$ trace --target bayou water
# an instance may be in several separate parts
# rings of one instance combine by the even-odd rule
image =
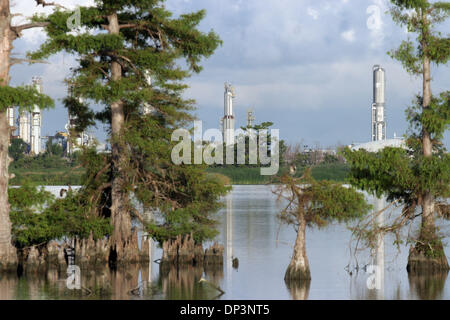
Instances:
[[[373,262],[365,250],[354,256],[351,250],[351,234],[346,225],[333,224],[323,229],[307,229],[307,251],[313,280],[288,286],[284,283],[284,273],[289,263],[295,239],[295,230],[289,226],[281,226],[277,216],[283,204],[276,199],[271,186],[234,186],[232,192],[223,199],[225,207],[216,214],[220,223],[220,234],[216,240],[225,246],[225,262],[223,268],[206,270],[202,268],[172,269],[160,272],[158,261],[162,252],[154,243],[150,251],[152,263],[140,266],[136,265],[123,270],[81,270],[81,290],[68,289],[66,273],[53,270],[41,275],[16,277],[4,276],[0,278],[0,299],[208,299],[266,299],[270,300],[287,299],[450,299],[450,281],[444,276],[409,277],[406,268],[408,248],[404,245],[399,252],[388,236],[384,241],[384,276],[375,288],[371,287],[368,266]],[[51,191],[59,195],[59,187],[47,187]],[[445,254],[450,257],[450,251],[447,245]]]

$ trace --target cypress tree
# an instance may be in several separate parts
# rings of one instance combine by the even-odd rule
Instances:
[[[17,256],[16,251],[11,242],[11,234],[10,207],[8,199],[8,187],[10,176],[8,171],[11,160],[8,154],[11,133],[7,116],[7,109],[10,107],[19,106],[21,110],[27,110],[31,111],[33,105],[37,105],[42,109],[53,105],[52,100],[48,97],[39,93],[31,86],[10,87],[10,68],[14,63],[21,62],[23,59],[11,59],[11,53],[13,46],[13,42],[21,36],[22,31],[33,28],[39,28],[48,24],[44,22],[35,22],[14,26],[11,22],[12,16],[10,10],[10,0],[0,0],[0,271],[15,271],[17,268]]]
[[[443,135],[450,125],[450,92],[446,91],[432,96],[431,87],[431,65],[446,64],[450,57],[450,37],[435,30],[436,26],[446,20],[450,13],[450,2],[432,2],[425,0],[393,0],[390,12],[395,22],[407,28],[409,32],[417,34],[416,41],[403,41],[398,49],[388,52],[391,57],[401,62],[408,73],[422,79],[423,89],[415,98],[413,106],[407,109],[406,113],[411,129],[407,141],[408,149],[386,148],[377,153],[369,153],[363,150],[352,152],[348,149],[344,152],[351,165],[351,183],[378,196],[387,195],[388,200],[400,203],[403,207],[401,215],[390,224],[381,228],[359,230],[369,243],[373,243],[376,234],[388,232],[396,233],[396,244],[401,243],[400,230],[417,218],[422,217],[418,236],[408,239],[415,244],[410,251],[407,269],[412,272],[447,271],[449,267],[436,223],[436,218],[449,218],[447,199],[450,195],[450,158],[442,143]],[[420,207],[420,213],[415,210]]]
[[[131,220],[134,215],[147,225],[152,236],[162,242],[193,231],[197,241],[212,237],[215,233],[211,228],[215,222],[208,215],[219,207],[218,198],[227,190],[224,186],[204,173],[201,168],[186,165],[176,166],[170,161],[171,133],[175,128],[185,125],[193,118],[190,112],[194,107],[194,101],[183,99],[182,94],[187,87],[182,81],[187,77],[202,70],[201,61],[212,54],[221,42],[215,32],[203,33],[197,27],[206,14],[204,10],[175,17],[164,6],[164,0],[99,0],[95,6],[80,7],[80,29],[71,31],[66,22],[74,14],[66,10],[59,10],[46,17],[36,17],[35,21],[50,23],[46,28],[49,39],[37,52],[30,54],[33,59],[42,59],[63,50],[78,57],[80,63],[74,70],[69,82],[72,88],[73,97],[65,100],[70,113],[78,118],[77,130],[81,131],[94,120],[99,120],[107,125],[112,150],[110,155],[100,154],[88,150],[81,159],[87,170],[80,196],[81,202],[88,212],[110,217],[114,232],[110,235],[111,257],[118,263],[132,261],[136,254],[133,250]],[[153,212],[155,218],[148,222],[140,213],[137,206],[131,199],[132,194],[145,209]],[[87,102],[103,106],[104,110],[96,111]]]

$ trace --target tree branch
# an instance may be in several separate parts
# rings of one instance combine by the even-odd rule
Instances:
[[[17,37],[20,37],[22,31],[28,29],[34,28],[45,27],[49,25],[49,22],[32,22],[34,23],[30,23],[17,26],[11,26],[11,30],[15,33],[16,33]]]
[[[11,58],[10,60],[10,64],[11,66],[17,64],[24,63],[22,62],[27,62],[31,64],[36,63],[44,63],[48,64],[50,63],[44,60],[41,60],[25,59]]]
[[[61,5],[54,2],[47,2],[44,0],[35,0],[37,5],[37,6],[42,5],[42,7],[51,6],[53,6],[64,9],[68,9],[67,8]]]

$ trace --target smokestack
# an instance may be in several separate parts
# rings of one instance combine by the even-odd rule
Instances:
[[[42,126],[41,111],[38,105],[34,105],[31,117],[32,117],[32,121],[31,126],[32,124],[31,135],[31,154],[37,155],[41,153],[41,124]],[[39,77],[33,77],[32,80],[33,85],[39,93],[43,93],[42,84],[42,79]]]
[[[227,146],[234,144],[234,140],[235,120],[233,112],[233,100],[235,97],[234,89],[231,84],[225,83],[224,104],[223,132],[224,141]]]
[[[385,101],[385,87],[386,89],[385,70],[380,66],[376,64],[373,68],[373,99],[371,116],[372,118],[371,128],[372,132],[372,141],[377,141],[386,140],[386,136]]]
[[[254,125],[255,118],[254,114],[254,110],[252,109],[247,109],[247,127],[253,127]]]

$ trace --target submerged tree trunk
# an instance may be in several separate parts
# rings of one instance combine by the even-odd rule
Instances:
[[[137,243],[134,243],[135,237],[132,237],[131,228],[131,217],[127,207],[128,199],[128,194],[125,188],[124,165],[126,162],[126,149],[120,138],[124,128],[125,119],[123,105],[123,101],[119,100],[111,103],[111,111],[112,117],[111,121],[112,131],[112,168],[113,172],[111,217],[114,230],[110,240],[111,250],[111,256],[110,261],[114,263],[124,263],[137,261],[138,257]],[[120,28],[117,14],[113,14],[107,17],[109,22],[108,28],[109,34],[119,34]],[[120,64],[113,59],[111,66],[111,77],[113,81],[119,81],[122,77],[122,68]]]
[[[407,268],[408,272],[415,273],[433,274],[441,272],[447,272],[450,270],[447,259],[445,255],[444,248],[441,240],[437,234],[435,223],[435,213],[434,198],[432,194],[428,192],[424,197],[422,205],[422,220],[419,238],[415,245],[415,247],[410,250]]]
[[[10,131],[5,108],[5,110],[0,110],[0,271],[13,271],[17,269],[17,254],[15,249],[11,242],[11,224],[9,215],[10,211],[10,207],[8,199],[9,174],[8,169],[10,161],[8,151],[10,139]],[[11,18],[9,6],[9,0],[0,0],[0,86],[7,86],[9,82],[10,54],[12,47],[12,38],[10,26],[10,22]]]
[[[306,222],[304,217],[302,213],[298,213],[298,223],[299,221],[297,236],[293,255],[290,263],[285,274],[285,281],[288,282],[302,280],[310,280],[311,278],[309,264],[308,259],[306,253],[306,241],[305,237],[306,233]]]
[[[419,238],[414,248],[410,251],[407,268],[408,272],[425,272],[448,271],[449,267],[442,243],[437,234],[435,224],[435,201],[434,196],[430,191],[426,191],[422,198],[422,220],[420,234]],[[432,95],[431,88],[430,60],[426,53],[427,49],[424,39],[422,46],[425,53],[423,64],[423,97],[422,112],[430,107]],[[422,137],[423,151],[424,157],[431,158],[433,155],[433,146],[430,134],[426,128],[422,128]],[[428,20],[424,17],[425,26]]]

